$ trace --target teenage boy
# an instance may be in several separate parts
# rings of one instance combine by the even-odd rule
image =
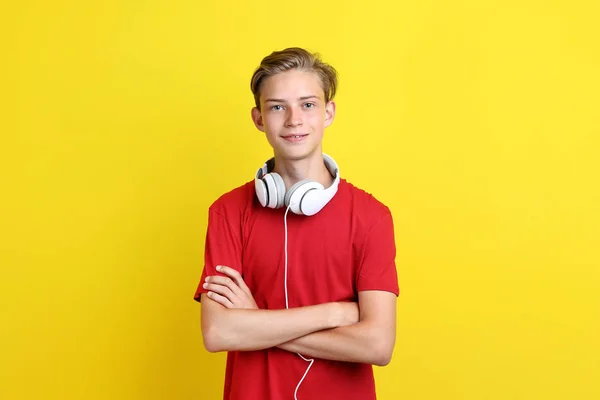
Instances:
[[[343,179],[334,160],[322,151],[323,132],[334,120],[336,109],[333,99],[337,89],[337,72],[316,55],[300,48],[290,48],[265,56],[250,81],[256,104],[251,113],[255,127],[264,133],[275,155],[258,169],[253,180],[222,195],[209,209],[204,268],[195,296],[201,303],[201,325],[205,348],[211,352],[227,351],[224,400],[337,400],[369,400],[377,398],[372,365],[383,366],[389,364],[395,343],[396,323],[396,300],[399,293],[395,260],[396,253],[392,215],[387,207],[372,196]]]

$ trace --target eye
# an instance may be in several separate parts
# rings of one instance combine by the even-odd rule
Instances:
[[[270,108],[270,109],[274,111],[277,111],[282,109],[283,107],[280,105],[275,105]]]
[[[304,107],[305,106],[307,108],[312,108],[316,105],[313,103],[305,103]]]

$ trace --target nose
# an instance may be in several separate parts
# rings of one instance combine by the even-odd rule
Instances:
[[[286,119],[286,126],[294,127],[297,126],[301,126],[302,124],[302,118],[301,111],[296,107],[289,107],[287,112]]]

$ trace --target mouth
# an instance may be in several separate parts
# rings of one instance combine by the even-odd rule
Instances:
[[[281,136],[284,140],[295,143],[303,141],[308,135],[309,134],[288,134],[290,135],[285,135]]]

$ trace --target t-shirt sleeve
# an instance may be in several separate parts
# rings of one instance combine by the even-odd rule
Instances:
[[[208,224],[205,245],[204,266],[200,281],[197,287],[194,297],[195,301],[200,301],[200,295],[208,291],[202,287],[207,276],[224,275],[216,271],[216,267],[221,265],[230,267],[242,273],[242,245],[240,224],[233,224],[221,213],[210,207],[209,211]]]
[[[362,259],[359,265],[357,284],[357,291],[374,290],[389,291],[399,296],[399,289],[395,258],[396,254],[395,238],[394,234],[393,219],[389,210],[384,216],[370,228],[365,238]]]

